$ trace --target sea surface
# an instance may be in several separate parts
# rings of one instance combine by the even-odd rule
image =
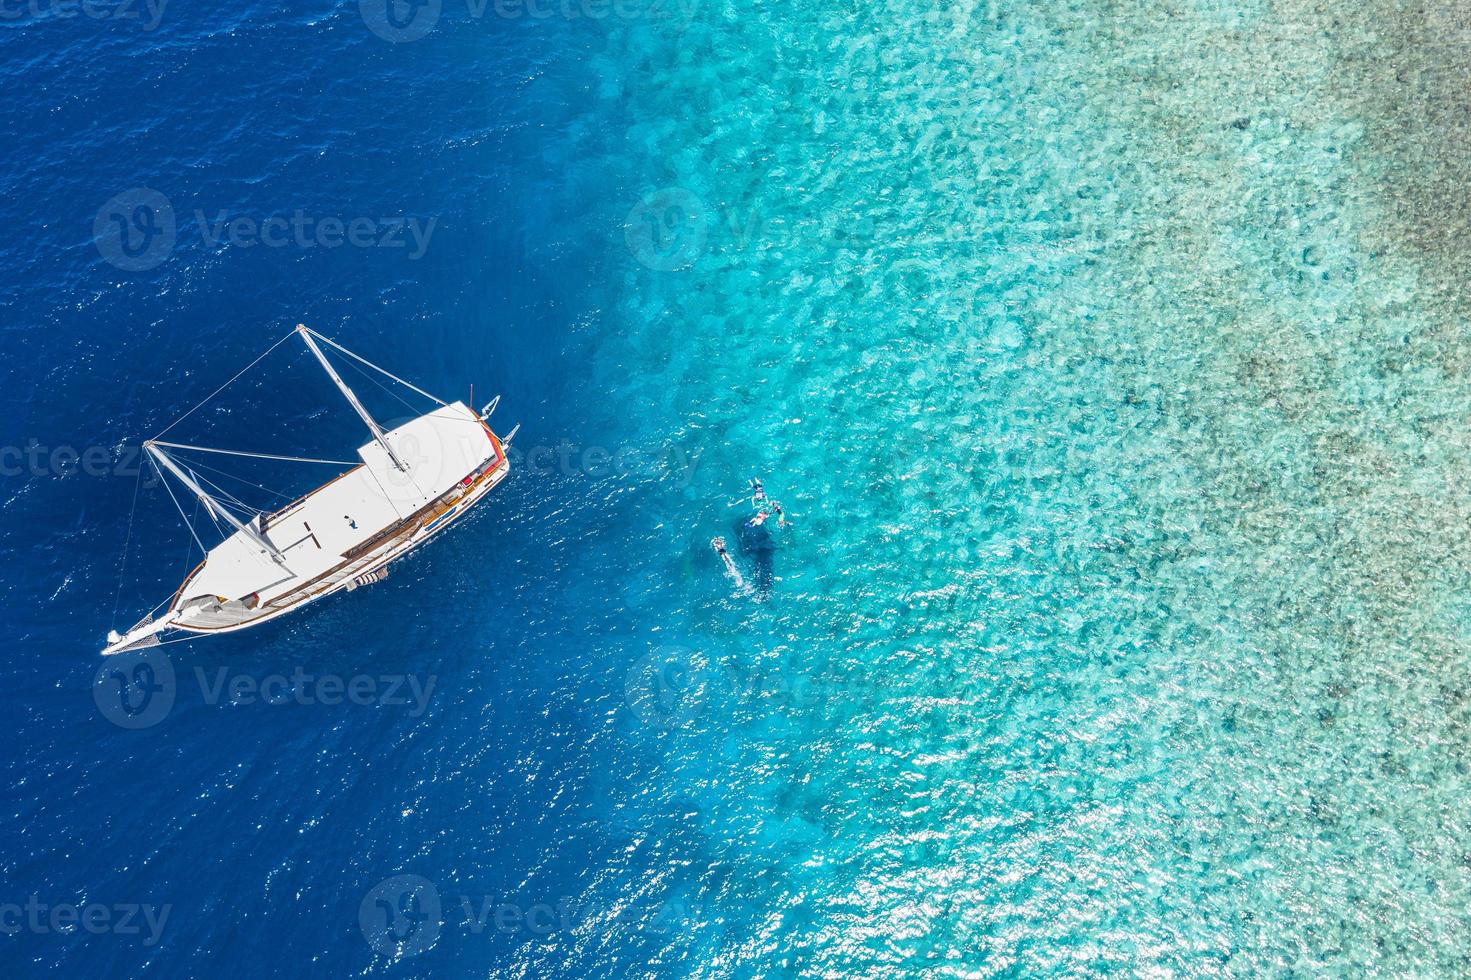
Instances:
[[[1466,331],[1471,127],[1463,108],[1471,19],[1461,5],[958,0],[455,0],[205,4],[33,2],[0,12],[1,144],[0,607],[8,749],[0,759],[0,961],[7,976],[924,977],[1454,975],[1471,970],[1471,580],[1471,334]],[[350,459],[365,430],[294,338],[214,393],[301,321],[440,397],[500,401],[491,422],[515,435],[512,476],[466,521],[392,568],[390,579],[248,632],[102,661],[102,638],[168,597],[200,553],[175,504],[213,544],[209,518],[137,463],[144,437],[327,459]],[[201,473],[256,507],[291,498],[336,472],[332,466],[194,456]],[[337,360],[379,420],[401,422],[428,403]],[[748,532],[753,476],[782,504],[791,526]],[[725,537],[745,584],[727,577],[710,543]]]

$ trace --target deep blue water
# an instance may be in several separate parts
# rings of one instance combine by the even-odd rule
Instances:
[[[180,694],[165,722],[141,732],[122,731],[99,713],[90,694],[99,639],[111,625],[134,477],[123,451],[188,409],[298,322],[305,322],[443,396],[502,394],[498,427],[521,422],[520,447],[597,442],[572,395],[585,371],[603,243],[568,234],[573,164],[556,154],[587,96],[576,25],[445,15],[431,42],[389,45],[366,30],[356,4],[169,5],[155,30],[116,19],[28,17],[0,29],[8,79],[4,178],[5,444],[46,449],[5,476],[1,605],[14,656],[5,668],[13,743],[5,761],[5,900],[172,906],[160,938],[22,928],[0,955],[25,975],[158,972],[180,976],[347,974],[384,966],[359,930],[359,903],[378,881],[405,870],[432,878],[446,896],[552,904],[582,893],[600,858],[625,846],[593,776],[607,756],[592,750],[603,724],[590,706],[607,684],[602,646],[621,626],[590,575],[569,578],[599,527],[601,490],[572,475],[518,473],[467,526],[412,561],[370,602],[338,602],[254,636],[171,648]],[[293,342],[171,435],[263,450],[295,436],[291,451],[340,458],[361,440],[361,428]],[[411,706],[210,704],[191,671],[227,667],[241,675],[407,675],[435,685],[422,716]],[[209,245],[196,216],[263,219],[300,211],[313,218],[436,219],[427,248]],[[144,486],[116,624],[126,628],[192,565],[186,533],[160,488]],[[94,242],[94,218],[113,196],[137,187],[164,194],[177,217],[176,244],[153,269],[126,272],[108,263]],[[549,939],[493,929],[450,937],[417,963],[479,973]],[[67,466],[67,448],[121,454],[121,465]],[[359,381],[380,419],[407,411]]]

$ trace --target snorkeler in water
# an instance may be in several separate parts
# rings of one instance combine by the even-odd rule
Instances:
[[[769,517],[776,516],[778,527],[785,528],[792,526],[792,522],[788,519],[779,501],[769,496],[765,490],[759,477],[751,477],[749,483],[752,494],[750,501],[756,513],[743,525],[748,528],[760,527]]]
[[[743,578],[727,550],[724,538],[716,537],[711,542],[713,548],[723,563],[727,573],[739,589],[744,589],[746,586]]]

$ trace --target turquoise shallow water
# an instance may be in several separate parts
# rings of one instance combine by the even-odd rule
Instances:
[[[967,976],[1109,971],[1222,974],[1380,970],[1428,974],[1464,968],[1467,937],[1465,558],[1468,387],[1434,341],[1432,298],[1385,228],[1384,168],[1360,105],[1340,92],[1343,58],[1375,48],[1373,28],[1343,28],[1328,15],[1260,5],[933,5],[899,0],[874,4],[733,2],[701,6],[687,25],[622,25],[610,34],[599,96],[625,136],[598,165],[627,186],[596,221],[626,224],[625,277],[608,302],[593,391],[622,390],[604,425],[699,460],[687,488],[669,476],[625,499],[627,552],[642,555],[622,594],[634,623],[629,673],[659,707],[630,730],[652,755],[648,797],[688,804],[689,849],[667,855],[659,885],[703,910],[669,944],[695,976],[770,973]],[[756,472],[798,517],[777,556],[772,600],[731,597],[705,541],[729,527],[728,499]]]

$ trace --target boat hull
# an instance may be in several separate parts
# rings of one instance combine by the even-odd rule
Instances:
[[[347,590],[410,552],[463,517],[510,473],[505,447],[491,429],[462,403],[455,403],[386,434],[402,458],[414,460],[414,433],[431,438],[437,448],[400,470],[373,443],[359,450],[364,463],[262,520],[253,532],[278,550],[274,560],[245,533],[238,533],[210,552],[174,594],[163,617],[138,624],[125,635],[111,634],[104,655],[157,644],[161,634],[205,635],[232,632],[263,624],[336,592]],[[480,435],[482,450],[464,435],[446,436],[469,422]],[[366,514],[376,519],[359,527]]]
[[[344,561],[340,566],[295,590],[264,604],[247,617],[229,617],[227,621],[212,623],[197,619],[193,621],[179,620],[172,627],[182,632],[201,634],[225,633],[250,628],[297,610],[316,600],[351,588],[354,582],[386,567],[389,563],[406,555],[462,517],[509,474],[509,464],[503,459],[499,466],[481,476],[463,497],[448,504],[442,512],[436,512],[355,560]]]

